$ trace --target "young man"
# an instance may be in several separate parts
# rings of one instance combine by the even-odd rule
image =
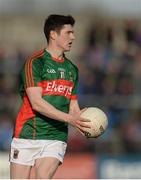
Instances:
[[[82,133],[91,127],[85,123],[89,120],[80,117],[81,112],[77,100],[78,69],[74,64],[65,57],[64,52],[69,51],[72,45],[74,38],[75,40],[73,26],[75,22],[72,16],[55,15],[51,15],[45,20],[44,31],[48,43],[47,48],[39,52],[26,61],[21,73],[22,81],[20,90],[20,94],[23,100],[23,104],[17,117],[15,127],[13,139],[11,144],[10,167],[10,175],[12,179],[29,179],[32,166],[34,166],[35,174],[35,178],[41,179],[43,178],[47,179],[52,178],[60,163],[62,164],[67,144],[68,124],[72,125]]]

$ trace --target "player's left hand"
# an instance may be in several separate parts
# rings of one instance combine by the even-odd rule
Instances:
[[[85,133],[87,132],[83,132],[81,129],[77,128],[76,128],[79,132],[81,135],[85,136]],[[79,114],[80,112],[80,116],[85,110],[86,112],[87,108],[82,108],[84,109],[80,110]]]

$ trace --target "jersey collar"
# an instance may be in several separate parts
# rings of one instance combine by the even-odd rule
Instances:
[[[62,59],[58,59],[54,57],[52,57],[50,53],[45,49],[44,50],[45,54],[49,57],[50,57],[50,59],[54,60],[52,61],[60,62],[64,62],[65,58],[65,56],[64,54],[63,56],[64,58]]]

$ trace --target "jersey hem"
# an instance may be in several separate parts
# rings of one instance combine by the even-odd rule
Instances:
[[[45,138],[37,138],[36,136],[36,139],[30,138],[16,137],[14,136],[13,138],[19,139],[23,139],[27,140],[25,139],[30,140],[34,140],[32,141],[36,140],[34,141],[39,140],[54,140],[63,142],[67,142],[67,138],[65,139],[61,139],[57,138],[59,139],[55,138],[47,138],[49,139]]]

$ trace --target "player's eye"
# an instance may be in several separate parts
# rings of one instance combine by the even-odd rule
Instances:
[[[67,34],[74,34],[74,32],[72,31],[68,31]]]

